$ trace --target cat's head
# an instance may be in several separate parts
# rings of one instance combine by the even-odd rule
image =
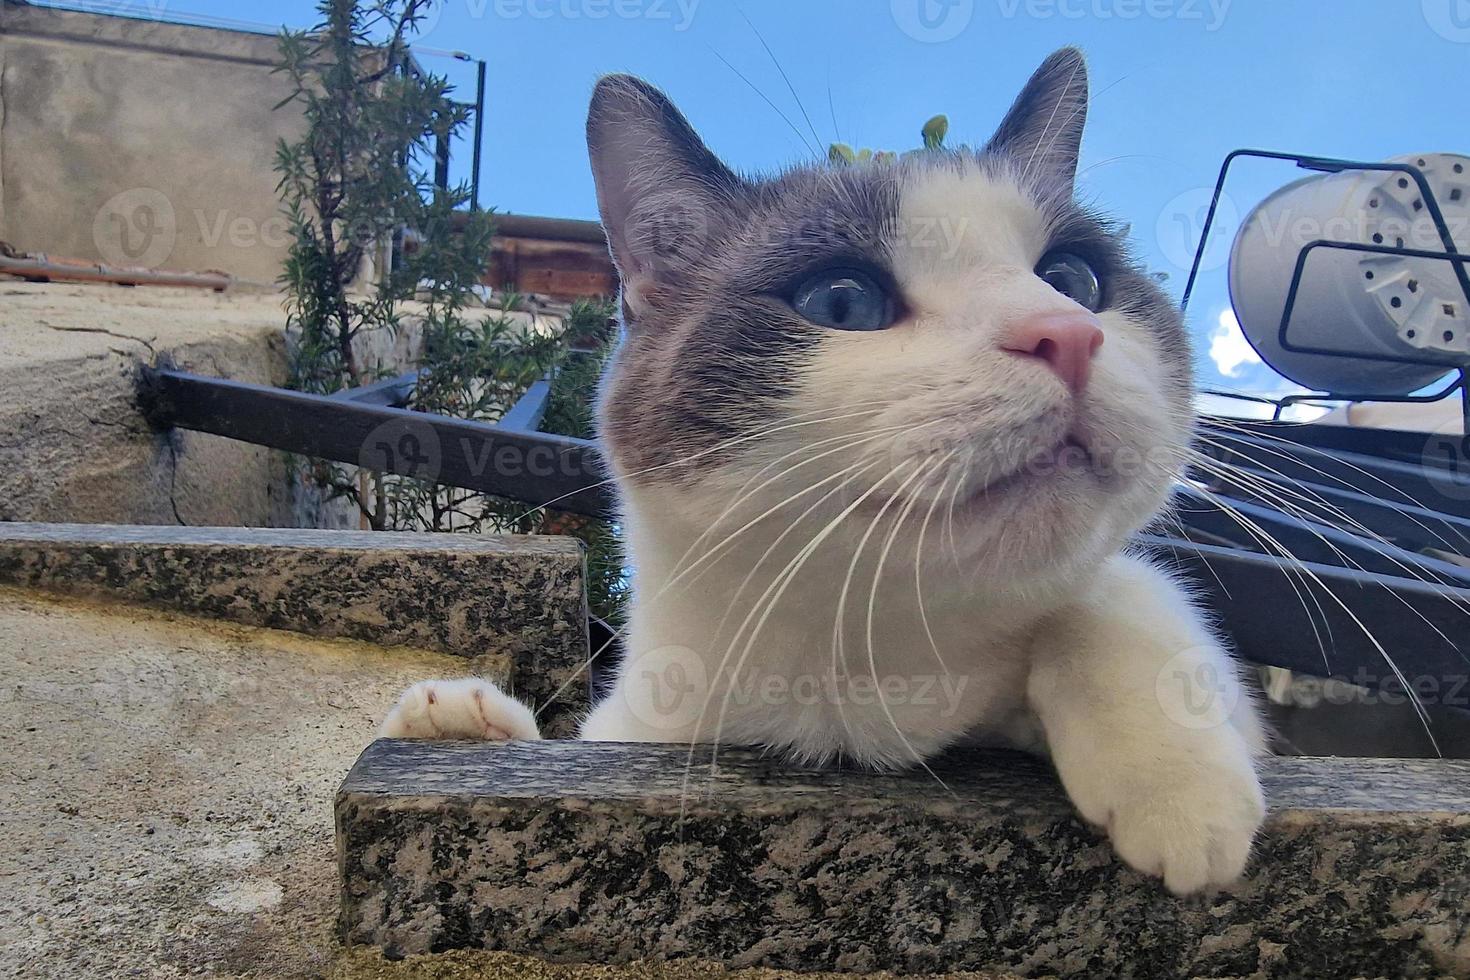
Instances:
[[[1045,60],[982,150],[922,152],[884,163],[799,166],[765,179],[738,175],[719,162],[663,94],[628,75],[603,78],[593,95],[587,133],[602,217],[622,282],[624,338],[602,390],[601,431],[626,496],[645,499],[663,518],[700,525],[735,510],[745,520],[776,507],[766,522],[779,532],[803,514],[813,534],[845,513],[837,534],[860,534],[881,514],[880,537],[901,518],[913,532],[929,514],[934,550],[955,548],[970,568],[1025,578],[1099,558],[1155,514],[1168,494],[1191,428],[1190,352],[1179,314],[1152,278],[1132,261],[1118,230],[1075,202],[1073,187],[1087,102],[1086,69],[1080,53],[1066,48]]]

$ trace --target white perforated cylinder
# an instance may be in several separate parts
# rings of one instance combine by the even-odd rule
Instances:
[[[1352,171],[1311,176],[1281,188],[1262,201],[1244,220],[1231,249],[1229,280],[1232,304],[1247,339],[1266,362],[1289,379],[1316,390],[1385,395],[1407,394],[1441,378],[1450,367],[1410,365],[1289,351],[1279,345],[1279,327],[1295,263],[1302,246],[1319,239],[1443,251],[1443,243],[1415,182],[1403,173]],[[1318,247],[1309,258],[1293,310],[1288,339],[1292,344],[1367,354],[1470,360],[1470,312],[1450,262]],[[1450,154],[1423,154],[1393,159],[1418,166],[1425,174],[1459,251],[1470,251],[1470,157]]]

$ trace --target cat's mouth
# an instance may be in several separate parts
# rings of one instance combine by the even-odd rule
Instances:
[[[1102,479],[1095,452],[1080,435],[1069,433],[1054,444],[1028,454],[1019,466],[992,478],[982,473],[979,484],[964,496],[968,506],[980,506],[1016,491],[1082,477],[1088,480],[1100,483]]]
[[[1049,488],[1076,490],[1083,487],[1104,488],[1114,481],[1102,461],[1103,453],[1078,432],[1070,431],[1055,442],[1026,452],[1017,464],[1013,459],[1006,469],[996,460],[971,462],[969,475],[949,497],[952,513],[957,516],[962,513],[979,514],[1023,494],[1041,495]],[[860,510],[871,511],[886,509],[897,501],[889,494],[873,494],[874,498],[860,503]]]

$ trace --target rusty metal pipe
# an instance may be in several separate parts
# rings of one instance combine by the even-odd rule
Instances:
[[[0,274],[10,274],[32,281],[103,282],[126,285],[150,285],[208,289],[222,292],[234,281],[229,275],[217,272],[193,272],[117,267],[75,260],[53,259],[43,254],[15,254],[0,248]]]

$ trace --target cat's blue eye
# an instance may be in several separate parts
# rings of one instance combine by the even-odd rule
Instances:
[[[1047,253],[1036,266],[1035,274],[1057,291],[1092,312],[1099,312],[1103,306],[1103,291],[1101,282],[1094,268],[1083,258],[1073,253],[1058,250]]]
[[[826,270],[809,278],[799,285],[791,299],[792,308],[800,315],[814,324],[843,330],[868,331],[885,329],[895,318],[893,298],[870,276],[855,269]]]

